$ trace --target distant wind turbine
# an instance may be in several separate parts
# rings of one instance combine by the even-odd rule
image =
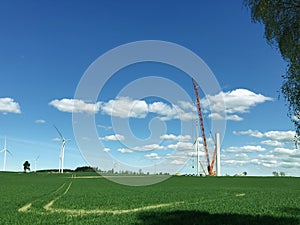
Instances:
[[[64,151],[66,142],[70,141],[70,139],[65,139],[62,134],[54,124],[54,126],[60,136],[62,143],[60,157],[60,163],[59,172],[62,173],[63,173],[64,165]]]
[[[11,152],[6,148],[6,138],[5,136],[4,147],[0,152],[4,152],[4,158],[3,171],[6,171],[6,159],[7,151],[11,156]]]
[[[37,162],[39,158],[39,157],[38,155],[34,161],[35,167],[35,172],[37,172]]]

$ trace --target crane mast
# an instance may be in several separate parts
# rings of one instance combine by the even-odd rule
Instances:
[[[208,172],[211,176],[212,169],[210,163],[208,149],[207,144],[206,137],[205,133],[204,128],[203,118],[201,109],[200,100],[199,96],[198,89],[197,85],[193,77],[192,80],[196,96],[196,100],[197,106],[198,115],[200,123],[201,131],[203,140],[203,144],[206,157],[207,162],[207,166]]]

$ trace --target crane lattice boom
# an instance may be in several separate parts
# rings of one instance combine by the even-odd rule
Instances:
[[[197,85],[193,77],[192,80],[196,96],[196,101],[197,105],[198,115],[200,123],[201,131],[203,140],[203,144],[205,152],[207,162],[207,166],[209,174],[212,170],[210,164],[208,149],[207,144],[205,132],[204,127],[203,118],[201,109],[200,100],[199,96],[198,89]]]

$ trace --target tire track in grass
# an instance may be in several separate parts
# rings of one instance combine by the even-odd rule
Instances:
[[[44,198],[43,197],[39,197],[41,198],[38,198],[34,200],[33,201],[26,204],[18,209],[18,212],[28,212],[32,206],[33,203],[40,201]],[[58,187],[55,191],[52,192],[48,195],[52,195],[60,191],[66,184],[67,183],[63,183],[62,185]]]
[[[18,209],[18,212],[28,212],[31,208],[34,202],[35,203],[39,201],[42,201],[44,196],[42,197],[40,197],[31,202],[28,203]],[[63,189],[66,184],[67,183],[63,183],[62,185],[58,187],[55,191],[51,192],[47,195],[49,196],[53,195],[60,191],[62,189]],[[67,190],[70,188],[72,182],[71,182],[68,187]],[[71,178],[75,178],[75,177],[73,174]],[[54,203],[53,201],[52,205]]]
[[[168,203],[152,205],[141,207],[130,209],[111,210],[95,209],[90,210],[82,209],[73,209],[55,208],[47,207],[47,209],[44,207],[47,211],[54,213],[63,213],[71,215],[80,215],[101,214],[111,214],[115,215],[131,213],[153,209],[161,208],[166,207],[173,206],[184,203],[185,202],[174,202],[172,203]]]
[[[47,204],[43,207],[46,211],[52,210],[51,209],[52,205],[59,199],[63,196],[66,195],[70,188],[72,184],[72,182],[70,182],[68,186],[64,192],[62,192],[64,193],[58,196],[54,199],[52,200]]]
[[[36,208],[32,207],[33,203],[39,201],[43,201],[42,197],[35,200],[26,204],[17,210],[20,212],[32,212],[44,214],[47,213],[62,213],[75,216],[79,215],[81,216],[85,215],[98,214],[111,214],[115,215],[131,213],[142,211],[167,207],[173,207],[178,205],[183,204],[191,205],[196,204],[196,205],[221,200],[231,199],[235,194],[235,197],[244,197],[246,193],[234,193],[236,194],[231,193],[224,196],[211,199],[201,199],[200,201],[192,202],[188,202],[180,201],[178,202],[164,203],[140,207],[129,209],[89,209],[91,210],[85,209],[76,209],[58,208],[54,208],[53,205],[54,203],[67,194],[71,187],[73,181],[70,181],[63,193],[57,196],[41,208]],[[53,195],[61,191],[65,187],[67,183],[63,183],[60,187],[49,195]],[[72,175],[71,179],[74,179],[76,176]]]

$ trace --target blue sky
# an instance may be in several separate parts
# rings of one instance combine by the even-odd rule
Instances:
[[[210,106],[218,112],[218,97],[223,96],[226,105],[227,125],[221,149],[222,174],[233,174],[247,171],[249,175],[272,175],[272,171],[283,171],[288,175],[299,175],[300,168],[299,151],[295,149],[292,139],[295,130],[287,115],[287,107],[279,92],[286,66],[277,49],[268,45],[264,37],[264,26],[251,23],[250,14],[240,1],[191,1],[187,3],[180,1],[129,1],[1,1],[0,6],[0,77],[0,145],[4,146],[4,137],[7,136],[7,147],[12,154],[7,157],[7,170],[17,171],[22,169],[23,162],[28,159],[34,169],[34,161],[38,155],[37,169],[57,168],[59,163],[60,143],[52,139],[58,138],[53,123],[59,128],[65,137],[72,140],[66,144],[65,167],[73,169],[91,162],[78,142],[90,142],[89,136],[75,137],[73,132],[72,113],[91,116],[95,116],[95,126],[104,149],[98,149],[103,154],[108,154],[115,158],[105,169],[115,167],[117,161],[139,167],[146,165],[158,164],[166,158],[183,173],[193,173],[194,159],[181,158],[184,155],[192,156],[194,152],[192,144],[195,139],[195,109],[187,104],[195,101],[193,86],[189,76],[173,67],[159,63],[142,63],[126,67],[116,73],[107,83],[95,102],[75,102],[74,97],[77,86],[84,73],[97,58],[110,50],[126,43],[145,40],[160,40],[178,44],[197,54],[213,72],[221,88],[220,95],[206,96],[200,90],[200,95],[203,106],[207,137],[210,138],[210,122],[212,118],[217,119],[217,115],[210,112]],[[136,97],[120,94],[123,88],[143,77],[156,76],[170,80],[178,84],[191,98],[191,102],[171,102],[158,96]],[[180,121],[177,114],[179,109],[183,110],[181,116],[186,116],[191,128],[187,133],[180,133]],[[113,126],[112,121],[128,123],[136,140],[132,142],[128,133],[122,133],[118,125]],[[172,156],[175,147],[183,155]],[[3,151],[0,156],[0,168],[3,164]],[[160,133],[151,139],[151,131]],[[165,88],[172,94],[172,89]]]

